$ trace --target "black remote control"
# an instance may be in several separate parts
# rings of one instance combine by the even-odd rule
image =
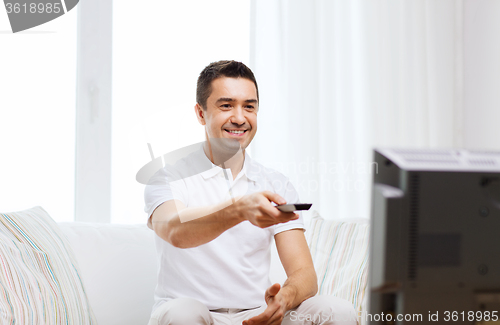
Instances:
[[[291,204],[277,205],[276,208],[283,212],[290,212],[302,210],[309,210],[312,205],[313,204],[305,203],[294,203],[296,204]]]

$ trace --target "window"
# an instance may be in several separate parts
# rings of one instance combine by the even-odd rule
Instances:
[[[0,201],[0,212],[16,211],[40,205],[57,221],[72,221],[74,213],[75,118],[76,86],[76,31],[77,11],[73,10],[58,18],[40,26],[12,35],[8,18],[5,10],[0,10]]]
[[[151,159],[148,148],[150,142],[156,157],[178,148],[204,140],[203,128],[197,123],[194,113],[196,80],[199,73],[209,62],[231,58],[249,64],[250,0],[238,1],[227,0],[209,1],[200,0],[159,2],[148,0],[139,3],[126,0],[113,3],[113,22],[109,18],[110,3],[90,0],[78,4],[77,8],[54,20],[26,31],[12,34],[6,13],[0,9],[0,43],[2,47],[0,66],[0,147],[2,158],[0,165],[0,211],[14,211],[41,204],[56,221],[72,221],[76,212],[77,220],[106,222],[109,218],[107,197],[111,196],[111,221],[119,223],[139,223],[145,220],[143,209],[143,185],[135,181],[136,172]],[[111,175],[105,170],[110,161],[103,150],[111,139]],[[103,70],[112,59],[112,89]],[[112,90],[111,125],[106,120],[110,114],[107,99]],[[100,44],[112,44],[112,58],[106,50],[100,50]],[[111,178],[111,194],[108,187]]]

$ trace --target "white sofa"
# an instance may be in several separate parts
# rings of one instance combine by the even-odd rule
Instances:
[[[156,249],[154,242],[154,232],[144,224],[134,225],[104,224],[75,222],[58,224],[67,237],[76,256],[80,270],[80,274],[92,308],[99,325],[132,325],[147,324],[153,303],[153,297],[157,273]],[[286,277],[273,244],[270,276],[272,283],[283,283]],[[368,221],[361,221],[364,225]],[[318,270],[321,266],[315,265]],[[307,240],[312,240],[310,235]]]
[[[145,224],[135,225],[102,224],[75,222],[55,223],[43,208],[36,207],[22,211],[0,214],[0,313],[0,324],[40,324],[61,325],[67,324],[106,325],[147,325],[153,302],[154,289],[157,279],[156,251],[153,231],[147,228]],[[327,221],[314,214],[306,228],[306,235],[318,278],[319,294],[332,294],[351,301],[359,312],[363,309],[367,276],[368,246],[368,221]],[[283,283],[286,277],[273,244],[270,278],[272,282]]]
[[[154,242],[154,232],[142,224],[134,225],[111,224],[72,222],[58,224],[67,237],[76,256],[80,269],[80,273],[91,305],[99,325],[128,325],[147,324],[153,303],[153,297],[157,274],[156,248]],[[279,261],[276,250],[273,245],[272,256],[272,267],[270,277],[272,282],[283,283],[287,277]]]

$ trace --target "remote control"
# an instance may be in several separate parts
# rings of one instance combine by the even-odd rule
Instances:
[[[296,204],[291,204],[277,205],[276,208],[283,212],[290,212],[302,210],[309,210],[312,205],[313,204],[305,203],[294,203]]]

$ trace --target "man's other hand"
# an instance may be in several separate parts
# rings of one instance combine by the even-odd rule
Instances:
[[[262,191],[241,197],[237,202],[237,210],[240,215],[254,225],[261,228],[265,228],[280,223],[284,223],[289,221],[299,219],[299,214],[292,212],[282,212],[270,203],[274,202],[279,205],[286,204],[286,201],[278,194],[267,191]]]
[[[286,304],[284,299],[280,293],[281,287],[279,283],[275,283],[270,287],[266,290],[265,296],[265,300],[268,306],[264,312],[247,320],[244,320],[242,324],[245,325],[280,325],[282,321],[286,311]]]

